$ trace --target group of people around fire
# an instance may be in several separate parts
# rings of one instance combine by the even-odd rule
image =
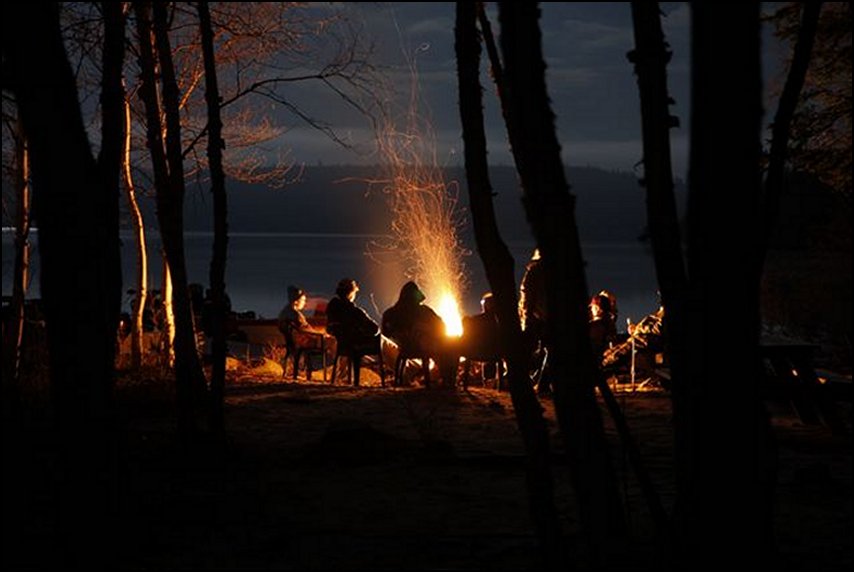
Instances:
[[[298,286],[288,286],[288,303],[279,314],[278,326],[290,344],[311,345],[333,349],[342,345],[358,355],[383,355],[388,346],[408,357],[428,358],[435,362],[443,387],[452,388],[456,385],[458,365],[462,356],[485,362],[501,362],[497,315],[492,294],[487,292],[481,299],[481,314],[463,317],[463,336],[456,338],[445,335],[445,321],[426,303],[427,297],[414,281],[408,281],[401,287],[396,303],[384,311],[378,324],[356,301],[360,286],[353,278],[343,278],[338,282],[334,297],[327,302],[325,328],[313,325],[303,313],[307,302],[307,293]],[[526,347],[531,357],[531,377],[541,395],[551,393],[552,377],[547,357],[552,348],[545,296],[545,276],[539,251],[535,250],[526,268],[520,285],[519,314]],[[628,336],[620,340],[616,330],[617,307],[614,295],[604,290],[590,298],[588,307],[591,344],[603,367],[612,367],[624,360],[632,347],[645,347],[651,338],[661,338],[663,309],[645,318],[635,326],[629,328]],[[383,344],[384,338],[393,344]]]

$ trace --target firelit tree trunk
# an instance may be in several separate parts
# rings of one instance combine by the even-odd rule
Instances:
[[[204,377],[196,350],[184,255],[183,232],[183,209],[184,185],[180,141],[180,129],[178,113],[178,93],[171,61],[171,51],[167,34],[165,6],[158,3],[154,5],[155,23],[151,19],[151,2],[134,2],[140,44],[141,94],[146,110],[147,138],[153,166],[156,192],[157,214],[163,246],[169,266],[173,287],[173,306],[175,317],[175,369],[179,434],[186,439],[196,431],[195,412],[202,407],[205,392]],[[157,39],[157,50],[163,87],[163,114],[166,119],[165,148],[161,121],[161,107],[156,84],[154,47],[152,43],[152,30]]]
[[[532,516],[541,546],[545,568],[551,570],[563,568],[562,548],[557,513],[554,501],[554,485],[551,471],[548,429],[540,406],[528,377],[528,357],[525,353],[517,307],[513,258],[500,235],[496,222],[488,172],[486,140],[483,119],[481,89],[479,78],[480,47],[475,26],[477,3],[457,2],[456,37],[460,108],[465,148],[465,162],[471,209],[477,247],[498,308],[502,353],[507,359],[511,395],[518,425],[523,438],[527,455],[527,484]]]
[[[759,354],[759,276],[756,261],[761,242],[760,173],[761,78],[759,60],[759,4],[716,6],[698,2],[692,6],[692,107],[688,219],[688,291],[687,304],[690,337],[686,362],[689,366],[684,405],[675,409],[675,429],[681,445],[677,450],[678,459],[676,521],[686,565],[727,566],[736,559],[749,566],[767,562],[772,550],[773,450],[769,422],[760,394],[761,366]]]
[[[132,141],[130,100],[126,96],[124,102],[125,124],[125,135],[123,159],[123,176],[125,188],[125,193],[134,234],[134,242],[137,265],[136,282],[135,287],[136,299],[131,309],[131,364],[133,368],[138,368],[142,365],[143,345],[143,318],[148,296],[148,264],[144,224],[141,211],[138,204],[132,175],[131,160],[131,145]]]
[[[545,67],[538,24],[539,8],[536,4],[502,2],[498,4],[501,27],[501,49],[504,60],[504,111],[513,118],[508,123],[510,139],[523,189],[526,214],[543,257],[546,279],[546,294],[549,317],[548,325],[554,345],[550,360],[555,372],[554,393],[555,405],[568,454],[582,523],[594,554],[604,557],[611,538],[625,534],[625,523],[604,431],[603,422],[594,391],[600,373],[594,359],[588,333],[587,292],[578,233],[574,218],[575,197],[570,194],[564,171],[545,83]]]
[[[12,283],[11,315],[5,334],[3,352],[3,384],[4,407],[9,405],[18,394],[19,371],[25,322],[24,304],[29,276],[29,245],[30,211],[29,160],[26,140],[20,119],[18,119],[15,132],[15,163],[14,184],[16,191],[15,239],[14,246],[14,265]]]
[[[153,28],[160,68],[163,108],[166,128],[165,145],[169,174],[169,184],[164,193],[158,187],[158,217],[161,228],[163,246],[167,256],[173,285],[173,310],[175,318],[175,360],[176,378],[180,415],[187,416],[204,412],[207,399],[206,382],[197,350],[193,313],[190,300],[186,267],[183,229],[183,207],[185,190],[179,109],[180,97],[173,64],[171,47],[168,35],[167,5],[156,1],[153,5]]]
[[[44,546],[62,566],[104,565],[111,560],[114,501],[116,483],[113,406],[114,359],[121,294],[118,231],[118,165],[115,145],[120,145],[121,125],[103,125],[101,163],[95,161],[81,116],[74,77],[65,52],[60,30],[58,6],[25,3],[6,6],[3,21],[4,86],[14,93],[30,151],[32,169],[34,222],[38,225],[41,272],[41,292],[48,337],[52,400],[54,405],[57,452],[57,514],[55,546]],[[117,52],[103,60],[103,94],[104,120],[113,121],[112,111],[121,104],[114,80],[120,79],[123,50],[121,12],[105,4],[105,52]],[[93,538],[98,540],[98,548],[92,549]]]
[[[198,7],[205,72],[205,95],[208,112],[208,156],[214,212],[214,235],[212,259],[210,267],[210,281],[213,305],[212,328],[213,339],[212,354],[213,361],[211,379],[211,428],[219,435],[224,434],[224,396],[226,352],[225,327],[226,314],[225,299],[225,273],[228,237],[227,214],[227,198],[222,155],[225,143],[222,137],[222,121],[220,111],[220,98],[217,79],[210,12],[208,2],[199,2]]]

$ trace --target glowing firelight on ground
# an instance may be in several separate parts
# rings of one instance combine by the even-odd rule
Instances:
[[[463,221],[457,204],[458,186],[445,182],[436,154],[435,134],[426,114],[418,112],[417,77],[413,69],[413,84],[408,113],[400,121],[389,118],[378,129],[378,148],[387,170],[387,176],[380,182],[388,195],[393,217],[390,242],[380,247],[396,251],[407,262],[406,277],[415,280],[427,297],[425,303],[435,310],[444,321],[447,336],[462,336],[460,301],[466,278],[463,256],[466,252],[460,240],[458,231]]]

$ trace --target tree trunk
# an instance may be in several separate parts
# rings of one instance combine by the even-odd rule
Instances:
[[[679,409],[684,401],[687,372],[687,335],[684,302],[687,292],[687,281],[673,184],[669,130],[679,122],[669,112],[670,98],[667,85],[666,66],[671,57],[662,30],[658,3],[632,2],[632,12],[636,48],[627,56],[635,65],[641,104],[644,173],[642,184],[646,190],[647,217],[657,278],[665,311],[664,317],[668,338],[674,406]]]
[[[158,218],[160,223],[163,247],[167,255],[173,286],[173,308],[175,319],[175,363],[179,416],[186,418],[184,427],[190,429],[196,422],[187,423],[190,416],[203,413],[206,405],[206,383],[197,350],[193,315],[189,294],[185,257],[183,226],[183,208],[185,190],[179,109],[180,97],[173,64],[171,47],[168,35],[167,8],[164,3],[154,2],[153,7],[153,28],[160,68],[162,99],[166,130],[165,147],[170,183],[163,194],[158,187]]]
[[[46,547],[61,566],[106,566],[112,559],[116,481],[113,405],[114,360],[121,293],[118,232],[118,151],[112,146],[120,144],[121,122],[112,125],[114,109],[120,109],[121,100],[116,101],[123,54],[121,7],[104,4],[105,34],[102,102],[105,120],[112,122],[103,126],[101,164],[95,162],[82,120],[73,73],[65,52],[60,29],[58,5],[10,4],[4,13],[3,28],[4,83],[15,95],[31,154],[33,190],[33,214],[39,229],[42,300],[47,329],[58,457],[55,547]],[[92,549],[92,539],[98,539],[98,549]],[[83,514],[88,525],[79,524]]]
[[[224,436],[224,398],[226,353],[225,326],[226,313],[225,300],[225,274],[228,238],[227,213],[227,198],[222,156],[225,143],[222,137],[222,123],[220,111],[220,98],[217,79],[211,21],[208,2],[200,2],[198,6],[205,72],[205,95],[208,112],[208,155],[214,213],[214,235],[212,259],[210,269],[210,282],[213,302],[212,333],[211,414],[211,426],[213,431],[220,436]]]
[[[676,528],[682,538],[683,555],[689,565],[703,563],[703,567],[731,565],[735,558],[749,566],[768,562],[772,552],[773,446],[769,422],[760,394],[761,366],[759,355],[759,276],[756,261],[761,242],[760,174],[761,75],[759,61],[759,4],[716,6],[699,3],[692,6],[692,121],[689,186],[688,291],[687,302],[690,322],[685,403],[675,410],[675,431],[682,446],[677,449],[677,493]]]
[[[132,140],[130,99],[126,96],[124,101],[125,123],[125,135],[123,161],[123,171],[126,197],[130,213],[134,234],[134,243],[136,252],[137,270],[135,289],[136,293],[135,301],[132,307],[131,326],[131,364],[133,368],[138,368],[142,365],[143,347],[143,318],[148,296],[148,264],[144,223],[136,196],[131,167],[131,146]]]
[[[477,39],[476,18],[477,4],[457,1],[456,48],[458,67],[460,109],[465,147],[465,161],[472,217],[477,247],[497,303],[502,351],[507,360],[511,394],[517,421],[527,452],[527,485],[532,516],[540,542],[545,569],[564,569],[557,512],[554,502],[554,485],[551,471],[548,430],[542,410],[528,378],[528,360],[525,354],[517,307],[513,258],[500,235],[496,222],[488,172],[486,140],[483,119],[481,89],[479,78],[480,46]]]
[[[554,397],[556,410],[569,457],[581,518],[594,558],[606,557],[611,537],[625,534],[625,523],[604,431],[603,422],[594,391],[600,371],[594,359],[588,332],[587,307],[587,291],[577,227],[574,218],[575,197],[570,194],[564,171],[545,83],[545,71],[538,24],[539,8],[536,4],[501,2],[499,14],[501,25],[501,46],[505,67],[504,111],[513,118],[508,123],[510,140],[523,188],[525,209],[543,258],[546,280],[546,295],[549,318],[548,326],[554,346],[552,365],[555,373]]]
[[[789,143],[790,128],[805,80],[812,50],[815,41],[822,2],[803,2],[802,7],[802,16],[791,64],[772,125],[772,136],[767,176],[765,182],[763,247],[760,252],[759,271],[762,271],[769,241],[776,226],[784,183],[787,150]]]
[[[142,82],[140,90],[146,109],[148,143],[153,163],[157,202],[157,213],[163,247],[169,267],[173,288],[173,305],[175,317],[175,369],[179,434],[185,439],[190,438],[198,429],[195,417],[205,392],[204,376],[195,346],[193,320],[188,291],[183,239],[183,208],[184,186],[178,111],[178,91],[172,66],[171,51],[167,34],[165,6],[159,3],[154,4],[154,26],[150,18],[151,2],[134,2],[140,41],[140,63]],[[161,108],[157,93],[152,29],[157,40],[161,79],[163,84],[163,106],[166,123],[165,150],[160,118]]]
[[[26,140],[20,119],[18,119],[15,137],[15,157],[16,163],[14,184],[17,191],[14,266],[12,282],[11,316],[5,333],[3,353],[3,389],[4,401],[10,402],[19,395],[19,371],[25,322],[25,310],[24,305],[29,277],[29,257],[30,249],[29,240],[30,218],[30,186],[29,159]]]

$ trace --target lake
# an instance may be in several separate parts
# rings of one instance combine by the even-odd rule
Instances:
[[[375,318],[396,300],[400,287],[406,280],[404,273],[405,267],[394,252],[377,252],[376,237],[365,235],[272,233],[235,233],[230,236],[226,282],[227,290],[235,311],[254,311],[259,317],[274,318],[286,302],[286,288],[290,283],[302,287],[314,298],[330,299],[339,279],[345,277],[356,278],[361,288],[357,302]],[[616,294],[619,312],[618,327],[624,330],[626,317],[636,321],[657,308],[656,282],[650,249],[639,243],[597,243],[583,245],[588,289],[592,294],[604,288]],[[211,233],[187,233],[185,237],[189,280],[207,285],[212,241]],[[465,313],[477,313],[481,294],[489,290],[478,255],[474,253],[465,258],[470,282],[461,302]],[[10,295],[13,263],[13,233],[4,228],[2,239],[2,294]],[[159,289],[161,271],[159,234],[148,231],[151,285]],[[132,287],[135,262],[131,234],[122,233],[124,290]],[[516,276],[518,285],[533,248],[533,242],[508,243],[516,262]],[[30,296],[38,297],[38,261],[36,256]],[[125,308],[129,308],[130,296],[123,297]],[[37,234],[31,242],[37,243]]]

